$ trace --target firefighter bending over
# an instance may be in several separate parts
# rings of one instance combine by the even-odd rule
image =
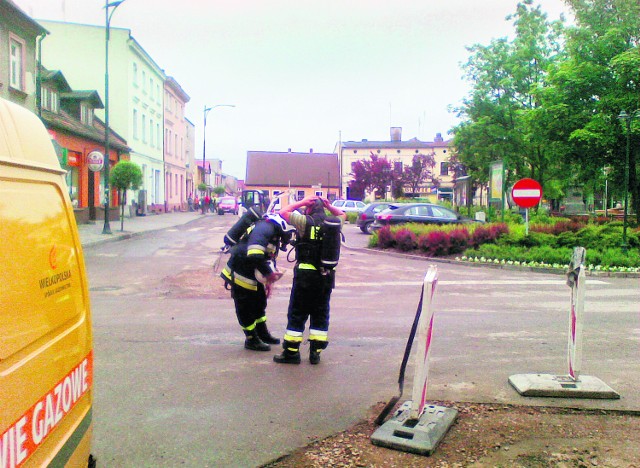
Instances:
[[[277,270],[275,260],[280,248],[285,248],[288,243],[295,228],[287,223],[278,215],[269,215],[264,219],[257,220],[248,230],[231,250],[231,257],[220,275],[225,281],[226,287],[230,288],[238,320],[246,337],[244,345],[246,349],[257,351],[270,351],[270,344],[279,344],[280,340],[272,336],[267,328],[266,319],[267,299],[270,295],[273,284],[282,277],[283,273]]]
[[[296,263],[287,317],[288,321],[283,343],[283,352],[273,358],[278,363],[297,364],[301,363],[300,348],[307,319],[310,318],[309,329],[310,352],[309,357],[311,364],[319,364],[321,351],[327,347],[330,310],[330,296],[335,283],[335,267],[338,261],[342,225],[346,219],[346,214],[330,204],[328,200],[320,197],[312,196],[290,205],[280,211],[280,216],[297,229],[296,256]],[[328,217],[325,212],[325,208],[333,215]],[[304,213],[298,213],[296,209],[304,209]]]

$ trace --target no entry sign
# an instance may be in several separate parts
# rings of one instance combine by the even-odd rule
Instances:
[[[517,205],[523,208],[530,208],[536,206],[539,202],[542,196],[542,187],[536,180],[528,178],[524,178],[515,183],[512,189],[512,198]]]

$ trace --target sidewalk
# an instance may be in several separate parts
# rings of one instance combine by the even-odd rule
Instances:
[[[178,225],[182,225],[203,217],[200,212],[171,212],[163,214],[149,214],[146,216],[129,218],[125,217],[124,222],[124,231],[120,230],[121,225],[120,221],[110,221],[110,227],[113,234],[102,234],[104,225],[104,220],[96,220],[94,224],[78,224],[78,230],[83,248],[108,242],[131,238],[142,233],[164,229]],[[212,212],[203,216],[215,216]]]

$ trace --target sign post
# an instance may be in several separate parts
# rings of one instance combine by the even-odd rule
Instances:
[[[512,197],[515,203],[522,208],[525,208],[525,234],[528,235],[529,227],[529,208],[536,206],[540,201],[542,197],[542,187],[536,180],[528,178],[524,178],[515,183],[512,189]]]

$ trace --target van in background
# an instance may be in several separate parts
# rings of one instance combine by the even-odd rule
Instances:
[[[0,283],[2,290],[0,294],[0,467],[31,466],[91,466],[96,463],[90,455],[92,431],[93,349],[89,295],[82,249],[64,175],[47,131],[37,116],[22,107],[0,98]]]

